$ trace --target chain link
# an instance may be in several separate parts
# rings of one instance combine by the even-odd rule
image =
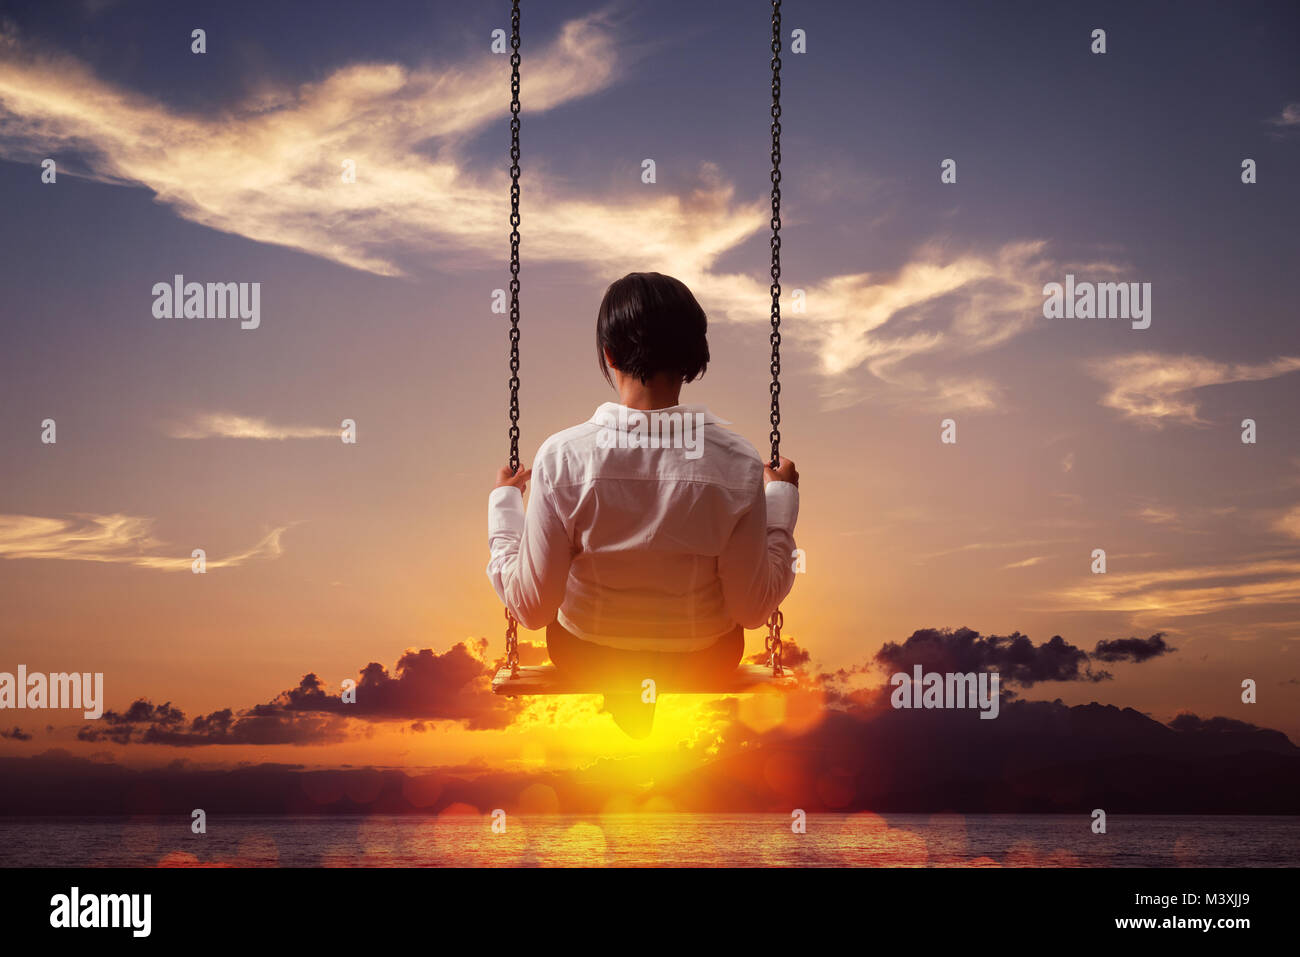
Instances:
[[[771,109],[771,231],[771,331],[770,335],[771,351],[770,369],[772,378],[770,386],[771,402],[770,422],[771,466],[774,470],[779,466],[780,424],[780,292],[780,253],[781,149],[780,145],[781,125],[780,95],[781,91],[781,0],[772,0],[771,81],[772,104]]]
[[[510,674],[513,678],[518,675],[519,663],[517,629],[517,622],[507,607],[504,612],[507,621],[506,638],[507,653],[506,658],[506,666],[510,668]]]
[[[510,174],[511,178],[510,249],[510,341],[509,464],[512,474],[519,470],[519,389],[520,383],[519,322],[520,220],[520,147],[519,143],[520,123],[520,0],[513,0],[511,20],[511,123]],[[507,606],[504,613],[507,620],[506,637],[506,664],[513,678],[519,674],[517,622]]]
[[[768,622],[769,632],[765,639],[765,649],[768,653],[768,664],[772,667],[773,675],[779,677],[784,674],[782,662],[783,643],[781,637],[781,630],[783,623],[783,614],[778,607],[771,615]]]

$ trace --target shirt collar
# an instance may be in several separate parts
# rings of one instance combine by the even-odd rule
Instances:
[[[661,409],[649,410],[635,410],[613,402],[604,402],[596,411],[589,422],[622,430],[628,421],[627,416],[639,413],[647,416],[654,413],[669,414],[676,413],[683,414],[703,413],[705,423],[728,426],[732,423],[715,415],[704,405],[681,404]]]

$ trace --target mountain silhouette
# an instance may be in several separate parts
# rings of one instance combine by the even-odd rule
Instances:
[[[1126,707],[1009,700],[996,720],[981,720],[975,711],[866,709],[828,711],[822,721],[803,734],[755,733],[733,723],[714,755],[691,770],[644,785],[634,803],[660,796],[683,811],[836,811],[998,813],[1166,813],[1300,814],[1300,752],[1284,734],[1235,720],[1182,715],[1168,726]],[[637,759],[600,761],[584,769],[504,772],[466,766],[423,773],[362,768],[309,771],[297,765],[269,764],[225,770],[198,770],[179,763],[156,769],[134,769],[50,750],[34,757],[0,759],[0,814],[8,816],[78,814],[186,814],[198,806],[212,813],[277,814],[328,813],[428,813],[459,804],[481,809],[514,808],[528,785],[545,784],[557,796],[554,811],[595,814],[627,790],[627,774],[606,774],[610,767],[633,768]]]

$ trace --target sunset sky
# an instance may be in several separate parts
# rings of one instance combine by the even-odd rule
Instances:
[[[0,712],[0,755],[110,753],[121,763],[284,761],[315,765],[567,767],[634,753],[689,763],[735,720],[759,730],[817,722],[821,696],[724,706],[706,697],[664,698],[651,739],[628,740],[590,697],[504,702],[486,692],[489,664],[503,652],[502,611],[486,578],[486,497],[507,451],[507,321],[490,304],[508,277],[508,58],[490,52],[492,30],[509,27],[509,3],[195,4],[85,0],[0,6],[0,464],[0,670],[104,672],[108,706],[120,715],[140,698],[198,717],[229,709],[252,730],[226,744],[120,742],[73,712]],[[784,607],[788,631],[820,670],[869,687],[884,683],[876,653],[920,629],[960,628],[1094,649],[1098,642],[1162,634],[1173,652],[1088,666],[1111,676],[1022,686],[1023,698],[1128,706],[1167,722],[1183,711],[1231,717],[1300,737],[1300,341],[1294,281],[1300,254],[1300,16],[1294,4],[1093,5],[1085,15],[1036,4],[787,2],[784,28],[807,31],[807,53],[783,57],[783,286],[805,291],[807,311],[784,319],[783,449],[802,473],[797,541],[808,561]],[[522,455],[613,397],[594,362],[594,314],[607,283],[629,271],[665,271],[690,285],[709,315],[712,364],[683,400],[705,404],[761,449],[767,433],[768,4],[524,2],[523,78]],[[253,710],[315,673],[331,695],[373,661],[393,675],[404,652],[410,672],[446,694],[360,718],[307,710],[261,734]],[[261,282],[261,324],[154,318],[152,287],[179,274],[194,282]],[[1115,320],[1042,318],[1043,284],[1078,280],[1151,283],[1151,328]],[[1240,703],[1242,679],[1259,681],[1259,704]],[[208,573],[190,574],[192,549],[206,549]],[[341,420],[356,420],[357,444],[338,440]],[[1089,52],[1094,28],[1107,30],[1107,53]],[[207,53],[191,54],[192,29],[206,30]],[[939,182],[944,159],[957,160],[957,183]],[[1106,549],[1107,574],[1090,573],[1095,548]],[[41,444],[44,419],[57,421],[57,444]],[[939,442],[946,418],[957,421],[957,444]],[[1244,158],[1256,160],[1258,183],[1241,183]],[[1257,421],[1258,442],[1240,441],[1244,418]],[[57,161],[57,182],[41,182],[43,159]],[[655,159],[657,183],[641,182],[643,159]]]

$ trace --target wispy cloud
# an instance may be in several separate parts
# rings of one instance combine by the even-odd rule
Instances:
[[[1108,574],[1091,576],[1086,581],[1057,592],[1054,597],[1057,608],[1130,613],[1136,623],[1163,622],[1174,617],[1205,615],[1246,606],[1300,603],[1300,559],[1287,557],[1224,563],[1212,566],[1179,567],[1145,571],[1120,571],[1112,567]]]
[[[165,430],[170,437],[184,439],[227,438],[267,440],[326,438],[338,438],[341,429],[311,426],[291,426],[275,425],[261,418],[227,413],[203,413],[195,416],[184,422],[168,425]]]
[[[832,277],[807,288],[809,334],[817,343],[822,371],[832,378],[863,365],[878,379],[892,386],[898,399],[913,402],[919,398],[922,408],[950,411],[991,409],[997,406],[1002,391],[993,381],[978,376],[938,375],[905,366],[905,361],[924,354],[969,355],[995,347],[1028,330],[1041,315],[1042,281],[1060,270],[1060,265],[1047,257],[1045,240],[1009,242],[990,256],[973,253],[948,254],[936,244],[916,249],[913,259],[892,275],[858,274]],[[853,387],[836,382],[830,395],[842,405],[855,398]]]
[[[1135,517],[1144,522],[1161,525],[1172,525],[1178,522],[1179,518],[1178,512],[1173,508],[1155,505],[1143,507],[1135,513]]]
[[[479,178],[457,156],[462,140],[504,116],[501,58],[482,55],[461,66],[438,71],[375,63],[350,65],[296,89],[266,87],[248,101],[212,114],[181,114],[154,100],[110,86],[71,58],[14,55],[0,64],[0,103],[8,114],[0,124],[6,155],[47,156],[64,150],[83,154],[93,179],[145,186],[185,218],[219,230],[301,250],[383,276],[403,273],[392,255],[394,247],[470,250],[498,257],[506,193],[501,173]],[[550,44],[529,54],[528,110],[535,114],[608,86],[617,60],[610,31],[599,14],[568,23]],[[555,259],[566,243],[615,245],[627,236],[594,235],[597,224],[582,203],[557,202],[541,180],[529,177],[529,204],[537,217],[544,208],[548,227],[530,233],[530,256]],[[356,162],[356,183],[342,183],[343,160]],[[674,215],[668,204],[659,204],[660,226]]]
[[[1289,129],[1300,127],[1300,102],[1293,102],[1285,105],[1277,116],[1270,118],[1269,123],[1274,126]]]
[[[1293,506],[1274,523],[1274,529],[1296,539],[1300,539],[1300,506]]]
[[[55,518],[25,515],[0,514],[0,559],[52,559],[127,564],[147,568],[171,571],[190,570],[193,560],[190,556],[165,553],[165,544],[152,535],[153,519],[120,514],[104,515],[80,514],[70,518]],[[281,538],[286,526],[274,529],[248,549],[221,558],[208,557],[205,564],[208,569],[239,566],[251,560],[277,558],[283,553]]]
[[[1035,540],[973,542],[919,556],[916,561],[922,564],[936,558],[959,554],[1016,548],[1023,548],[1060,543],[1062,539],[1037,539]]]
[[[11,37],[0,67],[0,155],[28,161],[69,152],[86,164],[84,174],[98,181],[146,187],[181,217],[211,228],[291,248],[381,276],[405,275],[408,264],[438,256],[445,266],[479,266],[500,261],[508,187],[501,165],[483,171],[464,156],[469,137],[506,120],[501,57],[479,54],[459,64],[420,69],[385,63],[353,64],[298,88],[266,86],[247,100],[211,114],[181,113],[156,100],[114,87],[71,58],[35,55]],[[1040,308],[1043,277],[1059,273],[1039,240],[1010,242],[987,253],[924,246],[892,274],[857,273],[804,282],[808,307],[790,338],[817,351],[830,405],[861,401],[864,389],[845,374],[864,369],[911,407],[951,411],[997,408],[1001,391],[992,379],[908,366],[909,360],[930,355],[961,356],[993,347],[1030,328]],[[646,268],[675,274],[693,288],[713,317],[727,321],[759,322],[767,315],[768,283],[761,273],[725,273],[714,268],[720,257],[767,228],[770,212],[765,195],[740,200],[714,163],[701,162],[694,187],[677,195],[640,186],[612,195],[566,192],[539,159],[525,165],[528,260],[579,263],[603,278]],[[527,113],[532,116],[607,88],[617,79],[616,65],[626,60],[607,14],[599,12],[566,23],[551,42],[531,49],[526,61]],[[356,183],[342,182],[342,161],[356,163]]]
[[[1196,356],[1141,353],[1113,357],[1088,363],[1090,373],[1109,387],[1099,402],[1142,425],[1160,428],[1169,423],[1206,425],[1198,414],[1199,406],[1193,390],[1223,384],[1267,380],[1300,369],[1300,357],[1281,357],[1261,363],[1229,363]]]

